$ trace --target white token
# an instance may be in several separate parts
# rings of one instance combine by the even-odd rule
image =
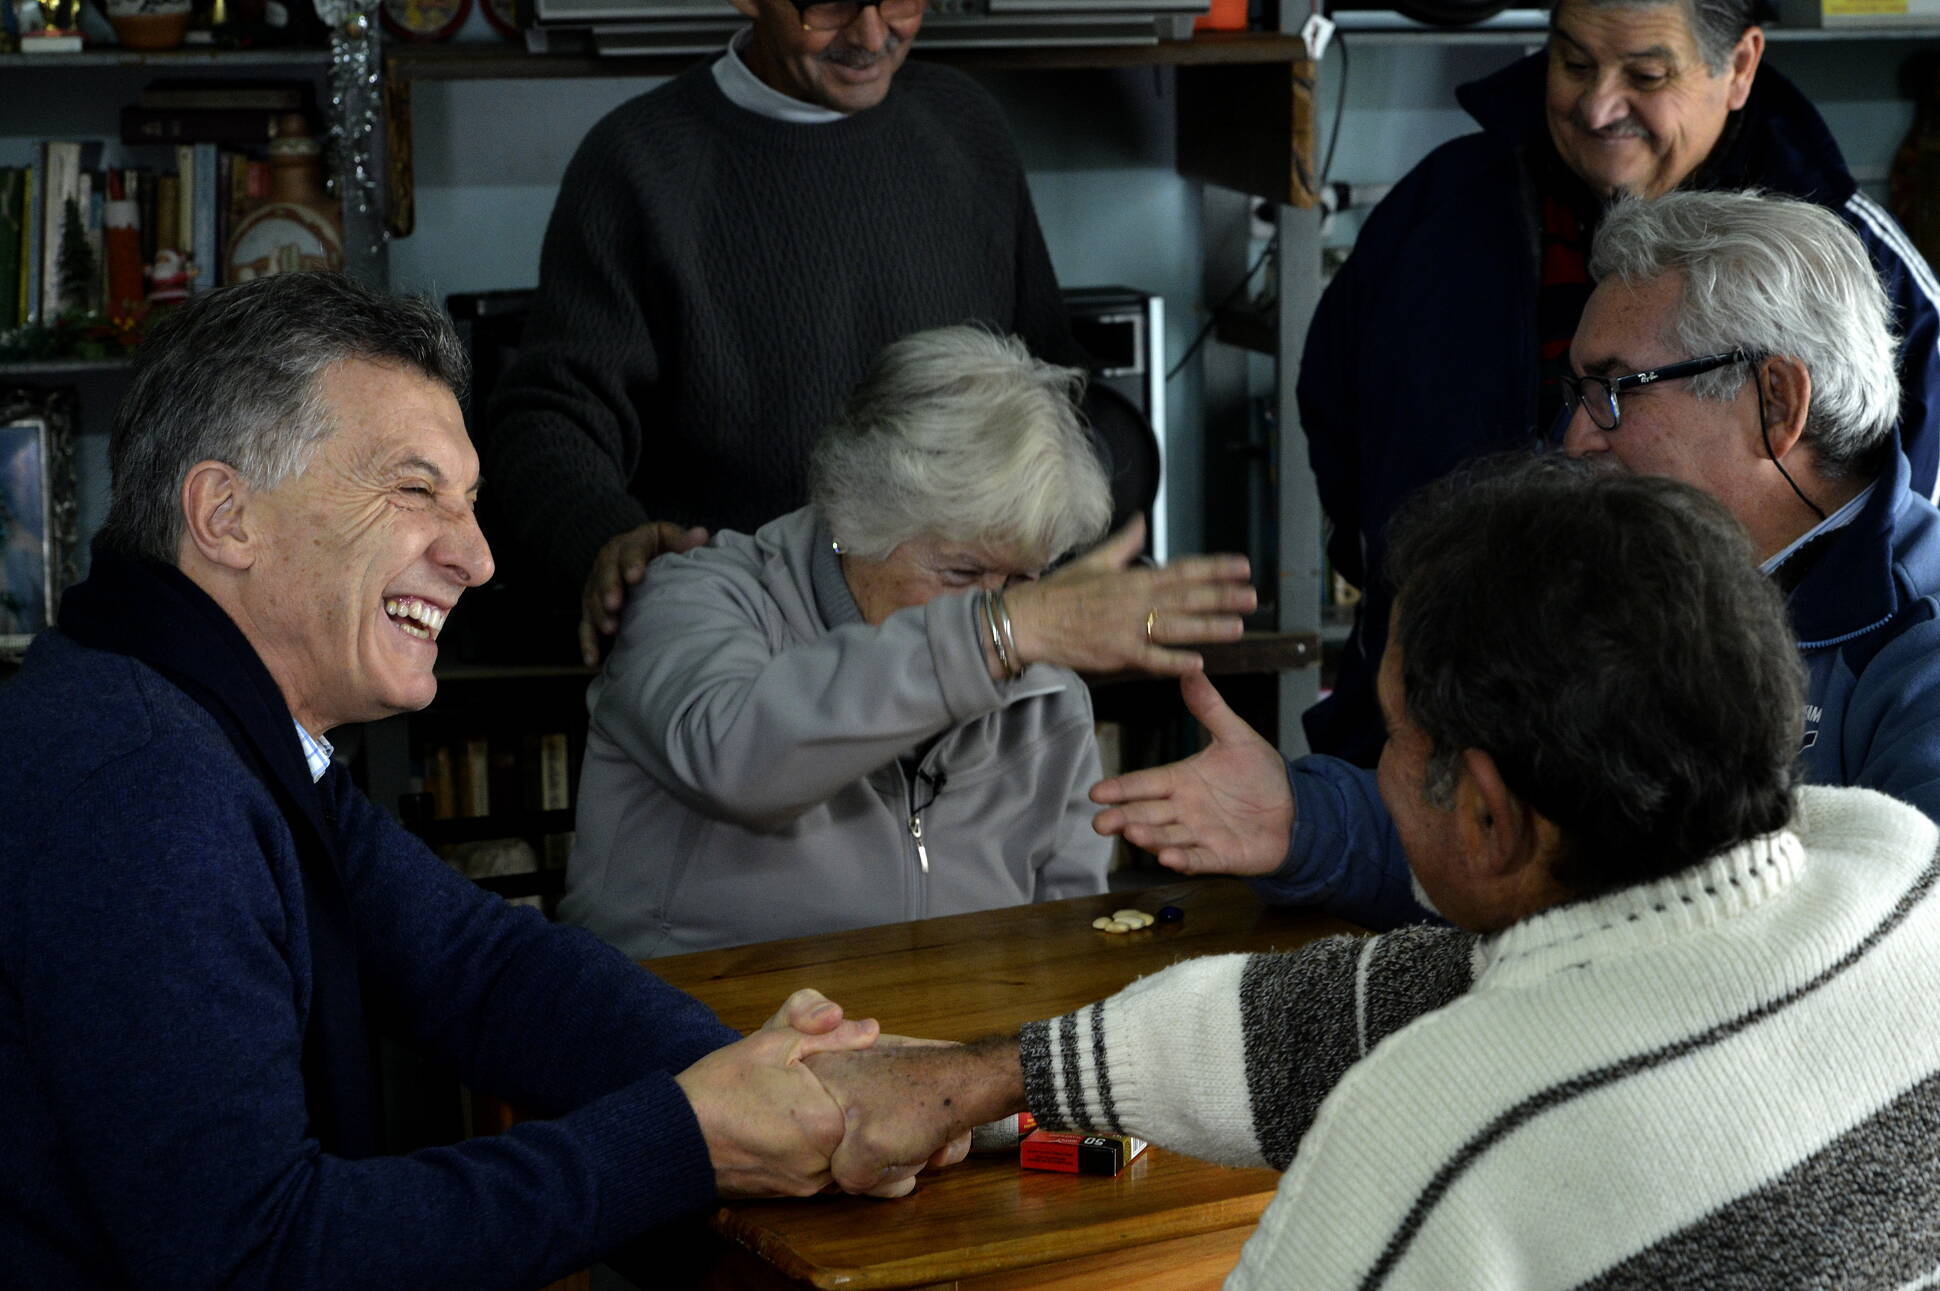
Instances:
[[[1142,928],[1154,922],[1153,917],[1145,912],[1134,909],[1121,909],[1112,915],[1113,919],[1130,924],[1136,928]]]
[[[1107,922],[1106,931],[1115,934],[1128,932],[1134,930],[1134,925],[1114,918]]]
[[[1095,929],[1100,930],[1109,930],[1110,926],[1114,921],[1111,917],[1106,916],[1094,919],[1091,926]]]

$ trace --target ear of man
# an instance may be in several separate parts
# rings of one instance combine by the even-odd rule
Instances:
[[[1811,378],[1803,363],[1791,356],[1774,356],[1761,361],[1755,370],[1755,379],[1759,384],[1764,421],[1758,456],[1764,457],[1768,445],[1769,457],[1783,463],[1802,441],[1811,399]]]
[[[1747,101],[1765,48],[1765,34],[1755,25],[1742,34],[1734,47],[1726,73],[1732,79],[1727,94],[1727,107],[1733,111],[1741,109]]]
[[[1509,789],[1493,757],[1481,749],[1467,749],[1462,756],[1462,774],[1456,786],[1455,819],[1469,890],[1491,914],[1494,927],[1503,927],[1566,899],[1568,895],[1553,878],[1552,864],[1562,852],[1562,834],[1556,825]]]
[[[252,535],[249,488],[236,469],[228,463],[208,459],[191,467],[184,480],[181,499],[185,520],[183,556],[191,549],[207,562],[238,572],[249,569],[257,557]]]

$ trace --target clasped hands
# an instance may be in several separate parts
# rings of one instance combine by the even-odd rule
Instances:
[[[812,989],[797,990],[760,1030],[701,1059],[676,1077],[699,1119],[722,1197],[805,1196],[832,1188],[882,1197],[905,1196],[923,1167],[952,1165],[967,1154],[973,1109],[991,1101],[955,1097],[948,1088],[961,1074],[944,1055],[962,1047],[882,1035],[874,1019],[848,1020],[839,1006]]]

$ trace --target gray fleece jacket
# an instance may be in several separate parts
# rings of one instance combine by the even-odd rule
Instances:
[[[971,594],[942,597],[871,626],[860,616],[817,513],[805,507],[746,534],[722,531],[702,550],[658,559],[627,604],[616,649],[589,693],[591,721],[562,918],[586,927],[635,957],[644,958],[1102,892],[1110,843],[1091,832],[1088,788],[1101,776],[1088,691],[1069,670],[1034,664],[1015,683],[993,683],[984,662]]]

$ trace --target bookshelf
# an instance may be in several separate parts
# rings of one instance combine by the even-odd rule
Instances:
[[[0,54],[0,99],[10,106],[0,123],[0,165],[26,166],[35,162],[35,143],[55,139],[105,144],[104,165],[116,169],[149,163],[158,174],[171,169],[172,144],[121,142],[120,110],[136,101],[146,83],[163,78],[203,80],[208,82],[286,80],[309,84],[320,136],[353,126],[356,119],[377,107],[374,83],[345,94],[332,93],[333,54],[329,48],[296,46],[259,49],[188,48],[168,51],[126,51],[111,46],[70,53],[36,55]],[[333,177],[342,209],[346,271],[367,281],[383,283],[388,276],[383,240],[367,203],[353,200],[360,191],[351,149],[339,149],[337,173]],[[45,378],[76,374],[51,370],[32,370],[15,361],[0,362],[0,379],[22,377]]]
[[[547,910],[561,890],[588,724],[584,693],[595,671],[578,665],[440,666],[437,696],[428,708],[362,726],[352,758],[353,771],[368,794],[450,862],[485,887],[509,898],[536,898]]]

